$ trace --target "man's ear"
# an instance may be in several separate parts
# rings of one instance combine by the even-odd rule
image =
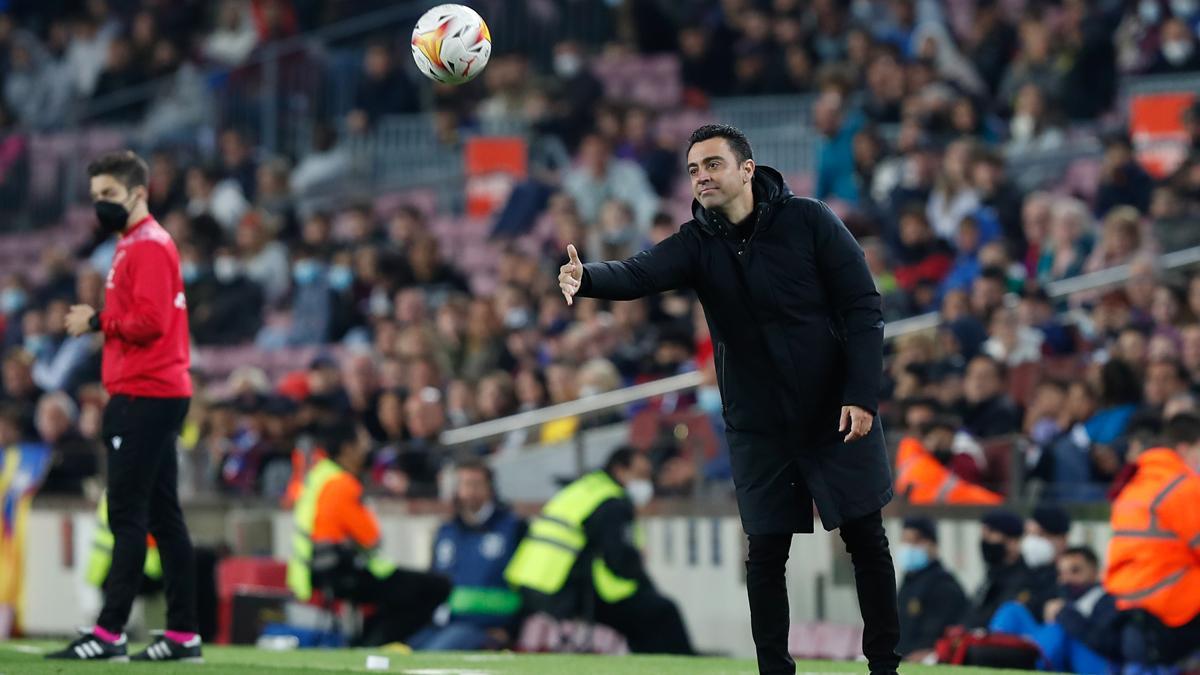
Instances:
[[[743,184],[751,181],[754,175],[756,167],[754,160],[748,158],[743,164]]]

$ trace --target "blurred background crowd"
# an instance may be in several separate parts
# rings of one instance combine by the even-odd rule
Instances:
[[[1200,276],[1165,269],[1162,254],[1200,244],[1200,103],[1182,109],[1178,158],[1164,169],[1140,163],[1120,86],[1141,77],[1200,78],[1200,3],[1183,1],[983,0],[720,0],[484,0],[472,3],[491,24],[497,50],[481,79],[447,89],[419,80],[408,56],[407,27],[425,4],[312,0],[9,0],[0,3],[0,177],[3,272],[0,276],[0,446],[36,439],[53,445],[56,460],[42,494],[94,494],[100,465],[99,341],[65,336],[62,317],[73,302],[99,305],[114,243],[95,240],[77,156],[128,144],[151,160],[151,211],[173,235],[182,255],[198,385],[183,439],[186,492],[282,498],[322,422],[353,415],[373,436],[371,488],[398,496],[432,496],[447,455],[438,442],[443,431],[694,370],[710,373],[704,386],[599,417],[565,418],[470,450],[479,454],[512,452],[640,415],[695,411],[719,431],[721,405],[711,373],[713,350],[696,297],[683,291],[634,302],[563,301],[553,280],[570,241],[587,261],[629,256],[671,235],[690,212],[680,144],[693,127],[717,117],[745,128],[761,162],[780,168],[796,193],[828,201],[860,239],[891,321],[940,310],[940,325],[890,342],[885,420],[896,436],[914,437],[957,477],[1004,494],[1015,486],[1067,501],[1104,499],[1139,433],[1154,434],[1167,413],[1195,408],[1200,386]],[[528,167],[488,216],[464,215],[462,153],[470,138],[517,134],[528,143]],[[719,432],[698,462],[667,437],[652,447],[659,495],[729,477]],[[1059,281],[1128,265],[1129,280],[1101,290],[1068,295]]]

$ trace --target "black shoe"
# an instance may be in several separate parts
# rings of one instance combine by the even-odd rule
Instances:
[[[102,639],[90,631],[81,631],[81,636],[60,651],[48,653],[44,657],[48,659],[77,660],[85,661],[90,660],[100,660],[124,662],[129,660],[126,635],[122,634],[118,642],[109,642]]]
[[[185,643],[178,642],[157,632],[157,637],[146,649],[132,657],[131,661],[178,661],[188,663],[203,663],[201,648],[201,638],[197,635]]]

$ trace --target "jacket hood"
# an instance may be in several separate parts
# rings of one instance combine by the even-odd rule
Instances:
[[[773,210],[793,196],[792,192],[785,182],[781,173],[773,168],[765,165],[756,165],[752,185],[756,209],[763,210]],[[717,236],[732,230],[731,224],[722,214],[704,208],[697,200],[693,199],[692,206],[693,217],[702,229],[709,234]],[[760,225],[766,224],[760,221]]]

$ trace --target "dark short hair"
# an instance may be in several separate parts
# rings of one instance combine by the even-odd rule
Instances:
[[[751,145],[745,134],[734,126],[723,124],[708,124],[698,128],[690,135],[688,143],[688,153],[696,143],[716,138],[724,138],[739,163],[753,158]]]
[[[1062,557],[1077,556],[1081,557],[1090,565],[1095,569],[1099,569],[1099,559],[1093,548],[1086,546],[1072,546],[1063,551]]]
[[[128,189],[147,186],[149,170],[147,163],[139,156],[131,150],[123,150],[107,153],[95,159],[88,165],[87,170],[89,178],[104,175],[110,175]]]
[[[340,457],[346,448],[357,442],[357,426],[352,422],[343,420],[326,425],[319,431],[318,436],[327,455],[335,460]]]
[[[626,469],[631,467],[639,452],[631,446],[625,445],[619,447],[610,454],[604,465],[604,470],[610,474],[618,468]]]
[[[492,468],[482,459],[472,457],[463,459],[457,462],[455,466],[456,472],[469,471],[476,471],[483,474],[487,483],[494,494],[496,492],[494,474]]]
[[[1164,428],[1164,435],[1168,443],[1175,446],[1200,442],[1200,416],[1190,412],[1183,412],[1175,415],[1166,421]]]

